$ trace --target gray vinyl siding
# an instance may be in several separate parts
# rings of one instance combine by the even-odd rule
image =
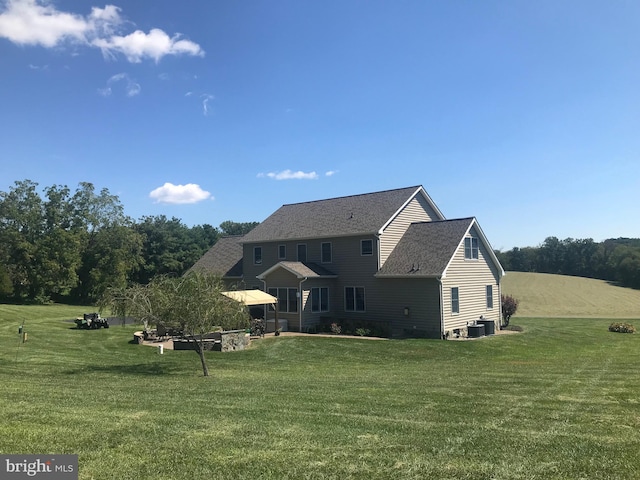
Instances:
[[[440,338],[441,334],[440,299],[440,290],[438,281],[434,279],[378,279],[377,297],[371,299],[372,308],[380,319],[391,322],[393,336],[408,337],[418,336],[416,337]],[[404,314],[405,307],[409,309],[409,315]]]
[[[307,261],[321,265],[339,277],[335,279],[314,279],[312,284],[310,280],[303,283],[301,297],[301,306],[305,306],[303,328],[314,325],[320,316],[331,316],[364,319],[370,310],[369,301],[376,290],[375,285],[376,280],[374,276],[378,268],[377,238],[372,235],[284,242],[256,243],[244,245],[244,262],[245,284],[250,285],[254,284],[263,285],[256,277],[282,260],[278,258],[278,245],[286,245],[287,261],[296,261],[297,243],[307,243]],[[311,312],[310,291],[311,286],[326,286],[330,286],[330,304],[331,312],[320,315]],[[346,286],[365,287],[365,312],[344,312],[344,290]],[[292,274],[281,268],[267,276],[267,288],[276,286],[283,287],[298,287],[302,279],[298,279]],[[332,242],[332,263],[321,263],[321,246],[322,242]],[[360,252],[360,242],[364,239],[371,239],[373,244],[373,255],[363,257]],[[294,318],[294,314],[282,314],[280,318],[288,318],[290,331],[300,328],[299,314]],[[253,246],[262,246],[262,265],[253,265]],[[308,303],[308,313],[306,309]]]
[[[380,238],[380,264],[383,265],[386,260],[406,231],[411,223],[436,220],[440,218],[421,195],[416,195],[392,221],[385,229]]]
[[[307,262],[318,264],[335,274],[349,278],[360,278],[364,275],[373,276],[377,270],[377,239],[373,234],[360,236],[285,242],[277,242],[261,244],[250,244],[244,245],[244,275],[246,285],[254,282],[262,283],[255,277],[279,262],[284,260],[291,261],[296,261],[298,243],[307,243]],[[321,244],[329,241],[332,245],[332,263],[321,263]],[[360,242],[364,239],[370,239],[373,243],[373,256],[360,256]],[[253,265],[253,246],[262,246],[262,265]],[[286,245],[286,259],[278,259],[278,245]]]
[[[478,260],[465,260],[464,253],[464,242],[462,242],[455,254],[443,280],[443,303],[445,331],[450,331],[454,329],[465,329],[468,323],[478,320],[481,315],[490,320],[494,320],[497,329],[499,328],[501,307],[500,298],[499,271],[490,259],[487,247],[483,244],[474,227],[467,236],[479,238]],[[451,311],[451,291],[452,287],[458,287],[460,312],[454,315]],[[488,310],[486,300],[486,285],[493,285],[493,308]]]
[[[306,331],[315,326],[319,325],[321,317],[336,317],[336,306],[335,279],[311,279],[303,282],[302,304],[303,312],[303,318],[302,331]],[[319,288],[323,287],[327,287],[329,296],[329,311],[325,312],[312,312],[311,288]]]

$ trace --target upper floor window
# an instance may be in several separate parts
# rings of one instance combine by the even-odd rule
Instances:
[[[478,259],[479,251],[478,242],[478,238],[474,237],[467,237],[464,239],[465,251],[465,259]]]
[[[372,255],[373,253],[373,242],[370,238],[365,240],[361,240],[361,255],[365,256],[366,255]]]
[[[364,287],[345,287],[345,311],[360,312],[365,312],[365,291]]]
[[[278,258],[281,259],[286,259],[286,245],[279,245],[278,248]]]
[[[451,312],[455,314],[459,313],[460,311],[459,294],[459,289],[458,287],[454,287],[452,288],[451,289]]]
[[[297,261],[302,262],[306,262],[307,260],[307,245],[305,244],[298,244],[297,247]]]
[[[323,242],[321,245],[321,262],[324,263],[331,263],[332,261],[332,244],[329,242]]]
[[[254,255],[254,264],[258,265],[263,263],[262,262],[262,247],[258,246],[259,247],[254,247],[253,253]]]

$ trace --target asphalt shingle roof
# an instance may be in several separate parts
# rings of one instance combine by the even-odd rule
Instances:
[[[442,275],[465,234],[475,218],[460,219],[415,223],[411,225],[376,275],[381,276],[394,276],[437,277]]]
[[[336,276],[336,274],[319,265],[315,263],[308,263],[288,261],[283,261],[278,264],[283,266],[302,277],[312,278],[317,277]]]
[[[284,205],[244,236],[242,242],[258,242],[343,236],[375,233],[403,206],[421,186],[414,186],[405,188],[322,200]]]
[[[192,266],[190,270],[201,271],[218,274],[223,277],[241,277],[243,273],[242,259],[243,251],[241,242],[243,235],[222,237]]]

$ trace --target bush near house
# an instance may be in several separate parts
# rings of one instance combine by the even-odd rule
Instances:
[[[353,335],[364,336],[363,332],[367,331],[366,336],[371,336],[385,338],[391,338],[391,330],[389,322],[382,322],[367,320],[340,318],[322,317],[316,331],[326,333],[332,333],[336,334],[334,324],[341,329],[340,333],[344,335]]]

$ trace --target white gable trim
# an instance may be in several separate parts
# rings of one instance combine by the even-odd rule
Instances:
[[[420,193],[434,211],[440,218],[437,220],[444,220],[446,219],[442,213],[421,185],[406,201],[387,221],[379,230],[377,233],[378,235],[382,235],[384,231],[389,225],[406,207],[416,196]]]
[[[300,274],[281,262],[279,262],[274,265],[260,274],[255,277],[263,281],[269,274],[281,268],[287,271],[295,276],[299,279],[306,278]]]
[[[476,218],[474,217],[462,237],[452,256],[449,260],[442,274],[442,278],[446,278],[447,272],[456,254],[462,246],[465,238],[469,233],[471,229],[475,226],[478,235],[485,248],[489,253],[489,256],[491,260],[498,269],[499,278],[503,277],[505,274],[504,270],[483,231],[479,225]]]

